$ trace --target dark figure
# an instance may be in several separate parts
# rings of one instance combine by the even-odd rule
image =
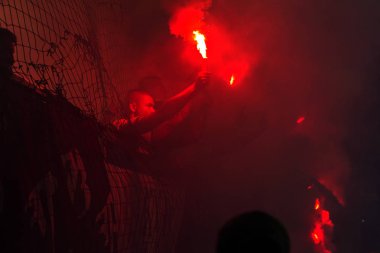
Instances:
[[[180,207],[177,195],[161,190],[174,184],[166,184],[170,180],[168,171],[180,171],[172,156],[165,151],[166,147],[160,141],[164,139],[172,139],[173,127],[183,124],[190,125],[183,121],[185,116],[187,121],[189,114],[193,111],[184,109],[199,98],[202,92],[209,82],[209,74],[204,74],[199,76],[195,82],[176,95],[161,103],[158,109],[152,95],[159,95],[161,91],[158,87],[162,86],[157,78],[149,79],[149,85],[141,85],[150,90],[153,94],[141,89],[131,90],[127,95],[126,104],[126,117],[112,122],[117,130],[108,131],[107,162],[122,168],[118,175],[124,174],[133,187],[127,184],[111,188],[110,207],[123,205],[123,216],[138,217],[126,225],[133,233],[128,242],[127,249],[133,252],[149,252],[153,250],[158,251],[162,247],[172,250],[168,243],[173,239],[178,220],[180,210],[175,210],[176,205]],[[117,240],[125,240],[122,234],[114,235],[108,233],[105,228],[105,238],[112,237],[117,238],[109,243],[110,247],[118,244]],[[171,221],[164,224],[160,221],[166,217],[172,217]],[[132,197],[135,201],[133,205],[127,206],[123,203],[129,202]],[[125,218],[116,218],[122,227]],[[102,215],[102,219],[107,219],[107,209]],[[130,170],[135,170],[139,173],[130,174]],[[172,202],[170,207],[162,204]],[[164,184],[157,178],[166,180]],[[175,192],[179,191],[176,186]],[[115,182],[110,185],[119,184]],[[160,100],[162,97],[157,96]]]
[[[290,241],[286,230],[280,222],[268,214],[258,211],[254,211],[252,212],[244,213],[232,219],[225,224],[220,231],[218,237],[216,253],[290,253]]]
[[[160,149],[161,147],[155,147],[155,143],[159,143],[163,139],[169,135],[173,126],[182,121],[186,113],[178,114],[185,107],[208,85],[210,78],[208,74],[201,74],[195,82],[176,95],[163,102],[157,110],[155,108],[155,101],[151,94],[143,90],[133,90],[129,92],[127,100],[127,117],[113,122],[121,136],[121,140],[127,147],[126,153],[131,164],[127,167],[132,167],[141,171],[151,172],[159,161],[154,159],[154,149]],[[162,160],[162,156],[161,158],[157,160]]]
[[[16,75],[12,70],[16,40],[15,34],[6,29],[0,28],[0,195],[0,252],[91,252],[101,252],[104,243],[97,233],[96,215],[104,206],[109,189],[102,151],[98,141],[98,131],[97,124],[94,120],[84,117],[80,110],[71,104],[61,96],[57,96],[44,89],[39,89]]]
[[[23,79],[15,75],[12,70],[16,40],[15,34],[6,29],[0,27],[0,159],[1,163],[0,174],[0,252],[44,252],[49,246],[41,241],[45,240],[40,236],[41,232],[36,220],[28,215],[35,212],[38,208],[35,204],[30,205],[32,197],[31,193],[36,186],[38,182],[44,182],[50,178],[49,170],[53,166],[51,148],[48,141],[49,137],[49,130],[45,123],[47,119],[47,108],[40,95],[33,91]]]
[[[12,74],[12,67],[14,62],[14,58],[13,57],[16,40],[16,38],[14,34],[8,30],[3,28],[0,28],[0,48],[1,52],[0,57],[0,75],[3,76],[11,76]]]

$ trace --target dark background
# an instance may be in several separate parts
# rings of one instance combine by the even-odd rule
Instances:
[[[379,238],[379,173],[378,166],[379,122],[378,113],[379,99],[380,35],[378,29],[380,22],[380,2],[371,0],[359,1],[281,1],[215,0],[206,4],[204,22],[209,25],[213,35],[208,43],[210,53],[216,59],[212,68],[217,74],[218,81],[210,88],[206,122],[201,140],[177,152],[182,164],[180,173],[188,188],[189,193],[184,226],[179,245],[179,252],[213,252],[217,230],[226,219],[245,210],[258,209],[268,211],[284,222],[291,235],[294,252],[306,252],[310,219],[311,197],[306,189],[311,179],[319,180],[344,206],[344,213],[336,217],[337,247],[346,252],[367,252],[379,248],[375,238]],[[174,94],[194,79],[200,68],[199,61],[190,58],[197,52],[187,52],[193,45],[181,38],[170,34],[169,27],[170,20],[182,8],[198,4],[203,1],[169,1],[138,0],[132,1],[116,1],[117,5],[98,4],[97,23],[99,44],[112,80],[122,95],[125,90],[136,86],[146,75],[160,78],[165,87],[164,98]],[[219,71],[230,64],[241,68],[240,63],[249,68],[231,89],[219,79],[226,79]],[[119,12],[121,22],[116,22],[115,9]],[[302,115],[306,120],[301,124],[295,123]],[[339,246],[344,241],[351,246]]]

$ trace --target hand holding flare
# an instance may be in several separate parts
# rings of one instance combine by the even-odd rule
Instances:
[[[207,67],[206,63],[207,55],[207,50],[206,39],[205,35],[201,33],[197,30],[195,30],[194,32],[193,30],[194,39],[197,43],[197,48],[201,55],[204,60],[203,65],[202,71],[205,72],[207,72]],[[233,75],[232,75],[229,81],[230,86],[232,86],[234,84],[235,80],[235,76]]]

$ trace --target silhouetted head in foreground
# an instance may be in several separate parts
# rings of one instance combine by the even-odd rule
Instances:
[[[290,241],[286,230],[280,222],[271,216],[265,213],[257,211],[245,213],[233,218],[225,224],[219,232],[217,246],[217,253],[290,253]]]
[[[16,38],[16,37],[12,32],[7,29],[3,28],[0,28],[0,70],[2,73],[7,72],[11,73],[11,69],[14,62],[14,58],[13,56],[15,48]]]

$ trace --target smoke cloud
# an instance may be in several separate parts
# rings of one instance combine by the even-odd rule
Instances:
[[[209,70],[215,74],[217,80],[208,93],[211,102],[207,108],[207,117],[201,141],[178,151],[183,167],[183,174],[190,175],[188,184],[192,192],[194,204],[190,209],[186,233],[194,235],[180,243],[181,252],[212,252],[217,228],[229,217],[245,210],[254,209],[265,210],[279,217],[289,229],[293,240],[297,240],[308,234],[307,221],[296,218],[306,216],[308,194],[306,189],[311,179],[317,180],[333,193],[340,203],[366,215],[367,210],[361,208],[380,196],[374,179],[380,175],[370,168],[377,166],[375,148],[379,144],[377,136],[379,123],[377,119],[380,42],[378,30],[380,23],[380,3],[373,1],[347,1],[340,2],[320,1],[253,1],[249,0],[233,1],[222,0],[206,1],[145,1],[125,1],[118,10],[120,15],[115,15],[115,8],[111,7],[98,12],[98,16],[109,16],[108,22],[98,23],[100,47],[104,49],[104,57],[108,62],[111,77],[120,93],[136,86],[140,79],[150,75],[159,76],[168,91],[167,96],[174,94],[194,79],[201,66],[201,58],[189,36],[194,29],[202,30],[208,37]],[[229,88],[227,83],[231,74],[236,74],[237,85]],[[304,252],[305,245],[295,243],[293,252]],[[306,118],[302,123],[296,124],[299,117]]]

